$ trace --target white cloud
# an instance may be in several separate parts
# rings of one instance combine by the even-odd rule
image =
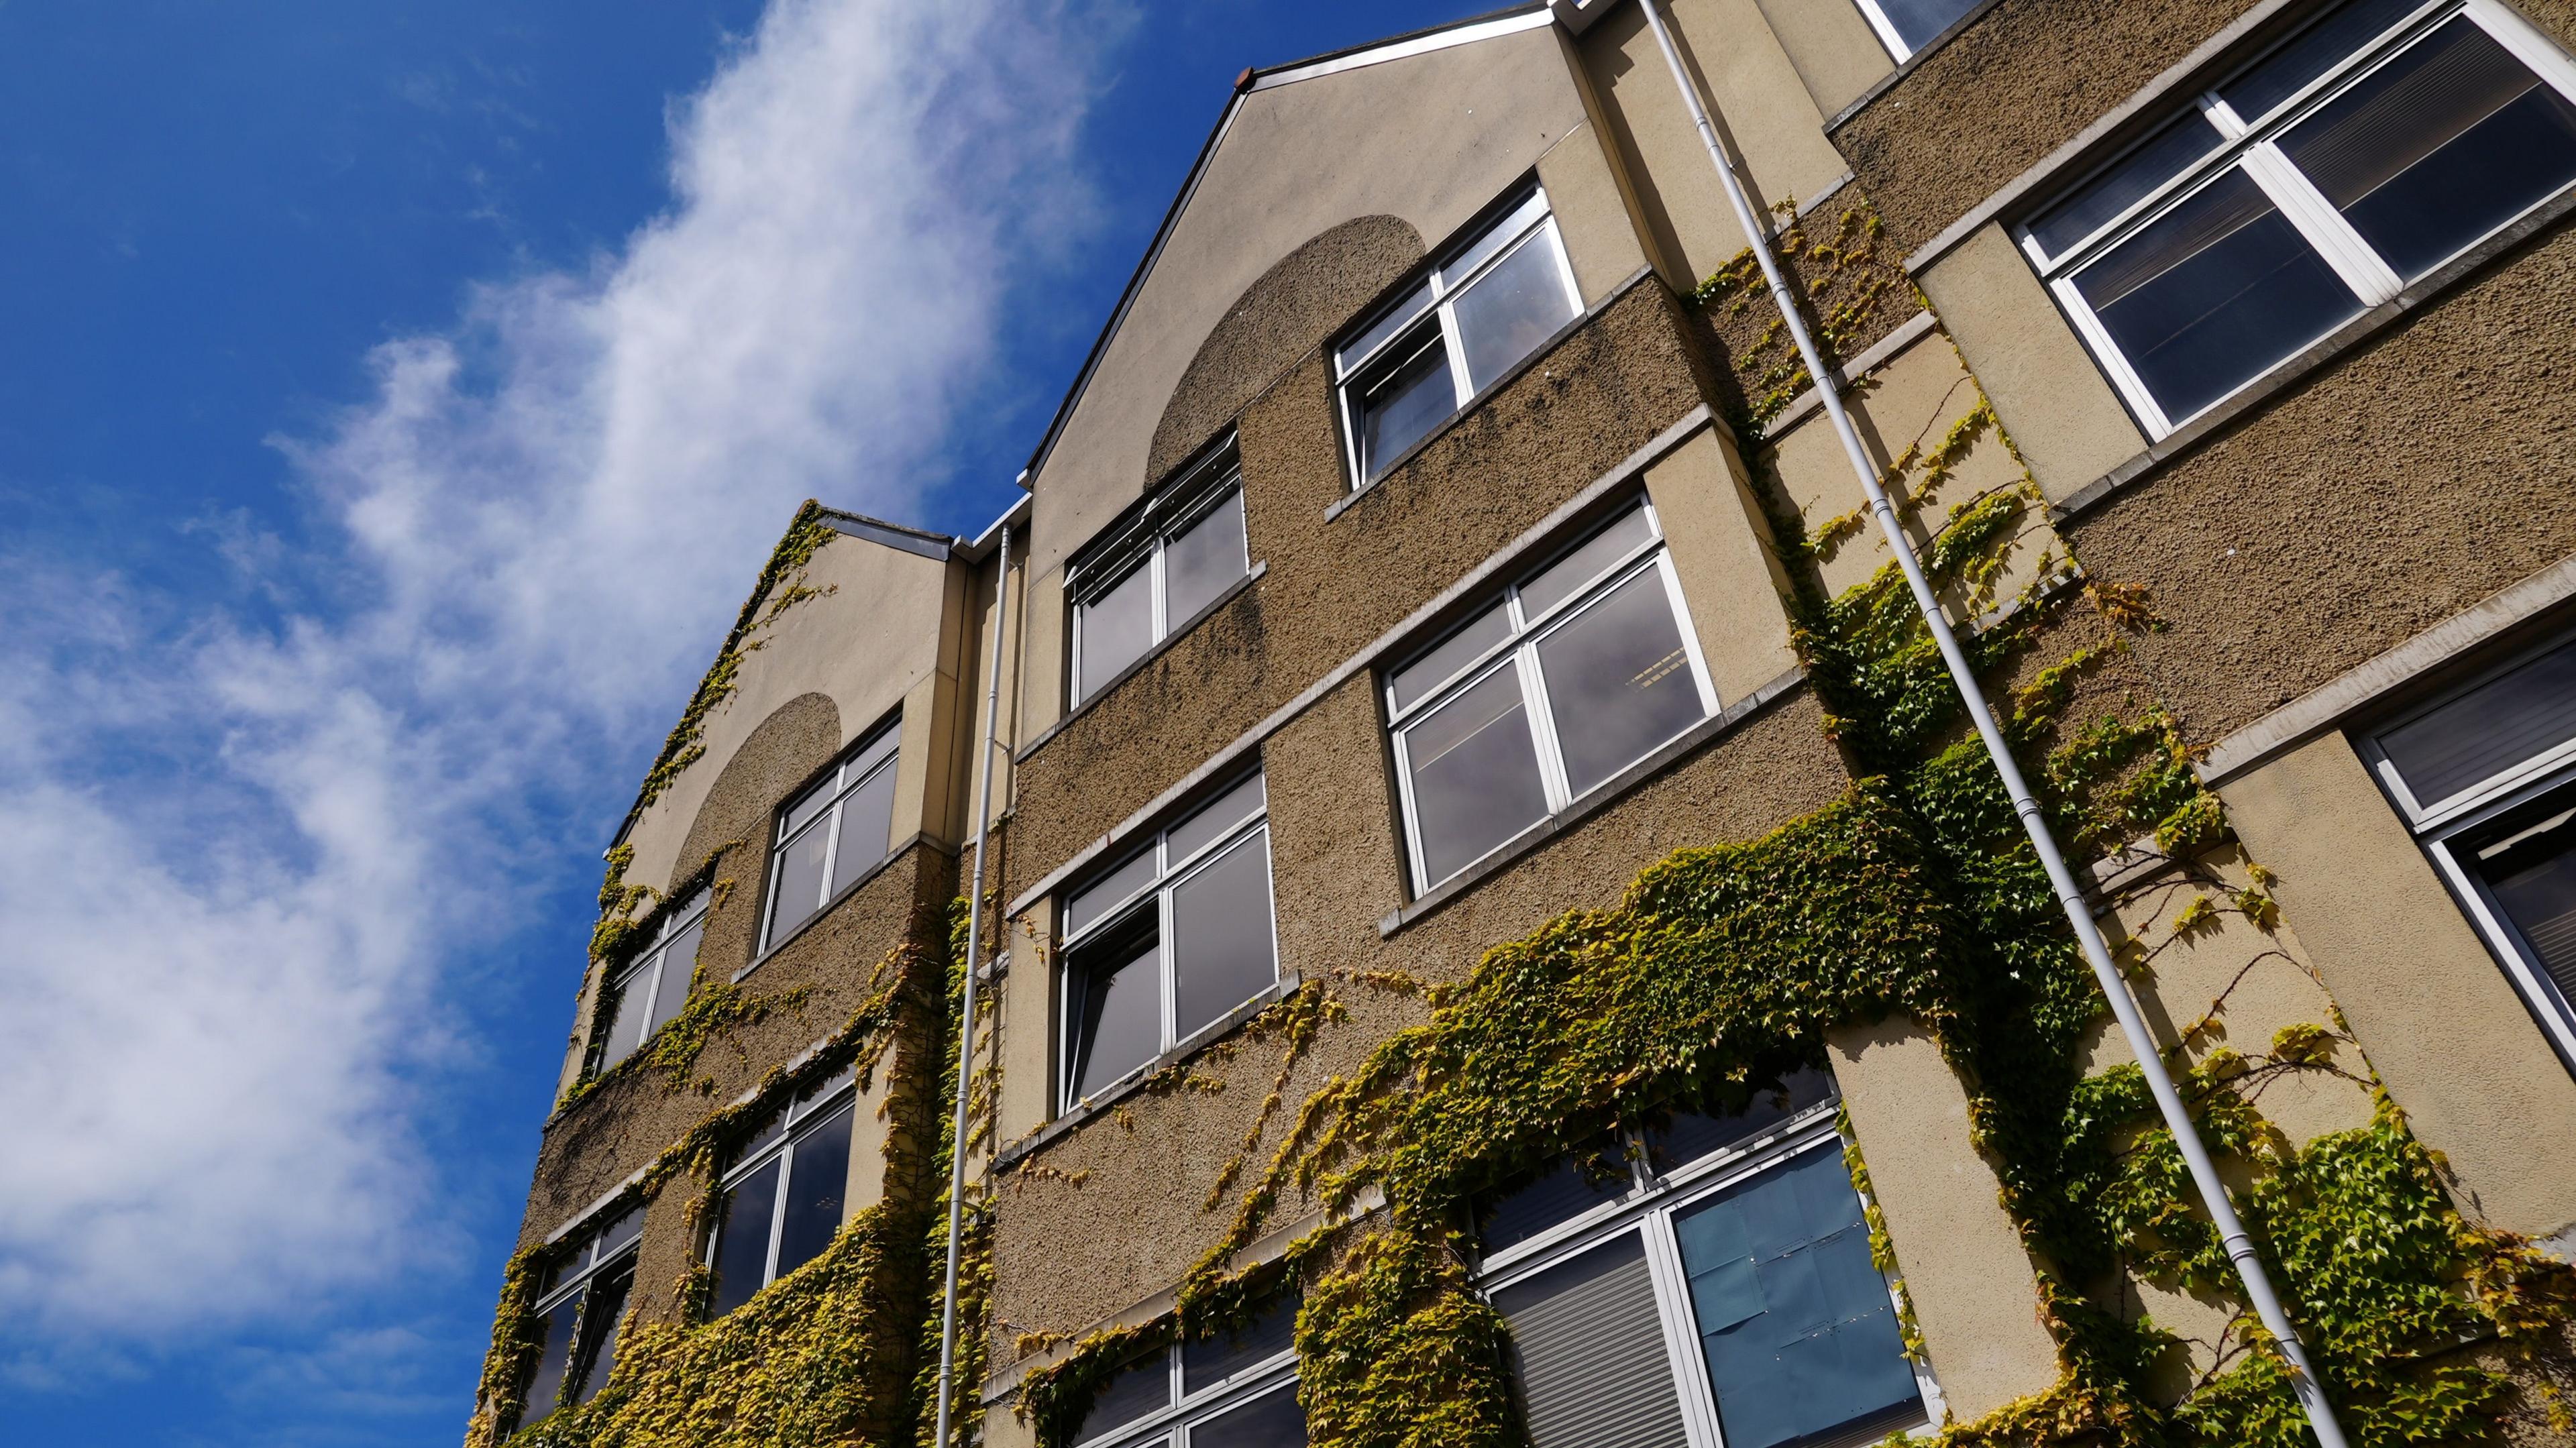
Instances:
[[[963,399],[986,380],[1014,279],[1041,264],[1085,206],[1066,178],[1095,49],[1118,16],[988,0],[777,0],[702,91],[671,111],[672,207],[590,268],[500,280],[474,290],[455,329],[378,348],[373,396],[313,436],[278,441],[316,511],[294,547],[226,518],[214,525],[223,556],[300,576],[247,580],[239,615],[141,587],[106,564],[0,561],[0,1014],[0,1310],[18,1336],[140,1341],[220,1320],[288,1313],[454,1250],[422,1132],[440,1074],[472,1061],[473,1043],[441,1032],[476,943],[526,918],[530,881],[597,847],[567,826],[610,816],[633,780],[608,776],[596,740],[657,736],[797,501],[807,495],[899,515],[915,511]],[[275,617],[276,598],[330,599]]]

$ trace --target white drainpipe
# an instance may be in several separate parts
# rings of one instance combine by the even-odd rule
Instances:
[[[2021,821],[2185,1162],[2202,1201],[2241,1277],[2249,1299],[2289,1366],[2294,1389],[2321,1448],[2346,1448],[2346,1440],[2301,1344],[2168,1071],[2034,795],[2025,781],[1919,562],[1900,528],[1899,519],[1787,286],[1763,225],[1680,58],[1658,0],[1639,2],[1780,312],[1882,532]]]

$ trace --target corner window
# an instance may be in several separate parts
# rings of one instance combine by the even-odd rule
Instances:
[[[2576,174],[2576,68],[2524,22],[2493,0],[2353,0],[2192,101],[2186,110],[2020,227],[2023,248],[2149,431],[2162,436],[2568,187]]]
[[[763,950],[785,938],[890,853],[900,721],[891,722],[866,737],[816,783],[789,801],[778,814],[771,872],[768,914],[762,937]]]
[[[1301,1448],[1308,1438],[1295,1392],[1294,1323],[1300,1301],[1293,1293],[1266,1308],[1238,1331],[1156,1348],[1130,1364],[1105,1383],[1073,1441],[1080,1448]]]
[[[648,945],[614,977],[600,1015],[598,1071],[604,1071],[621,1062],[684,1008],[691,989],[709,895],[703,887],[665,912]]]
[[[1480,1205],[1484,1292],[1511,1326],[1513,1375],[1532,1447],[1753,1448],[1867,1443],[1933,1422],[1926,1384],[1904,1355],[1892,1288],[1873,1264],[1863,1205],[1843,1161],[1830,1076],[1807,1069],[1759,1091],[1736,1113],[1676,1116],[1658,1131],[1623,1134]]]
[[[551,1260],[542,1277],[535,1309],[541,1327],[538,1363],[527,1385],[519,1422],[534,1423],[560,1408],[589,1402],[613,1369],[619,1323],[629,1302],[644,1211],[639,1205],[599,1227],[586,1230]]]
[[[1249,571],[1239,470],[1229,452],[1193,473],[1075,561],[1067,583],[1073,602],[1073,703],[1088,699],[1165,639],[1182,630]]]
[[[1382,311],[1334,354],[1344,428],[1351,445],[1351,486],[1362,486],[1582,312],[1582,300],[1543,192],[1535,189]]]
[[[1976,7],[1980,0],[1854,0],[1895,61],[1904,62]]]
[[[2563,1059],[2576,1070],[2576,641],[2565,641],[2512,663],[2378,730],[2362,742],[2364,754],[2448,881]]]
[[[1716,711],[1719,704],[1706,676],[1652,506],[1641,500],[1546,564],[1525,574],[1442,639],[1387,675],[1384,684],[1417,894],[1443,882],[1542,822]]]
[[[847,1069],[806,1090],[750,1131],[733,1149],[733,1162],[723,1175],[717,1223],[706,1259],[714,1275],[713,1316],[729,1313],[775,1279],[786,1275],[826,1250],[846,1219],[854,1111],[854,1072]]]
[[[1063,926],[1064,991],[1062,1105],[1066,1109],[1120,1081],[1277,984],[1264,778],[1256,771],[1066,897]]]

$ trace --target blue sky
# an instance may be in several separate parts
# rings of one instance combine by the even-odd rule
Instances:
[[[1023,4],[894,0],[550,0],[0,3],[0,447],[0,1145],[0,1415],[13,1438],[59,1444],[451,1444],[458,1438],[569,1018],[604,838],[795,501],[809,495],[925,526],[971,533],[993,516],[1241,70],[1481,11],[1479,0]]]

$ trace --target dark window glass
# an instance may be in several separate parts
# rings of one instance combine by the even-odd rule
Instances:
[[[1514,629],[1507,602],[1499,601],[1433,648],[1391,676],[1393,706],[1398,709],[1409,708],[1489,650],[1510,637]]]
[[[1242,500],[1240,491],[1235,491],[1167,543],[1164,554],[1167,628],[1177,631],[1244,575],[1248,567]]]
[[[2059,256],[2076,243],[2216,149],[2223,139],[2203,114],[2195,109],[2182,115],[2073,196],[2051,208],[2031,224],[2031,234],[2051,257]]]
[[[1674,1227],[1697,1328],[1728,1448],[1771,1448],[1864,1427],[1899,1426],[1922,1415],[1917,1385],[1902,1346],[1888,1287],[1872,1264],[1862,1208],[1839,1154],[1829,1146],[1809,1151],[1675,1215]]]
[[[717,1239],[713,1312],[720,1317],[748,1300],[764,1286],[780,1163],[773,1159],[725,1192]]]
[[[1307,1438],[1305,1422],[1294,1388],[1283,1388],[1191,1426],[1189,1441],[1193,1448],[1304,1448]]]
[[[1836,1089],[1832,1078],[1825,1070],[1810,1067],[1801,1069],[1749,1093],[1740,1108],[1709,1112],[1675,1112],[1667,1122],[1646,1133],[1649,1165],[1660,1174],[1756,1139],[1816,1104],[1832,1099]]]
[[[611,1377],[621,1322],[626,1310],[633,1280],[632,1262],[607,1273],[588,1289],[589,1306],[581,1323],[582,1348],[578,1356],[577,1371],[566,1396],[572,1404],[587,1403]]]
[[[1291,1349],[1295,1322],[1302,1298],[1290,1291],[1260,1311],[1252,1321],[1235,1330],[1207,1339],[1192,1339],[1183,1346],[1184,1392],[1196,1394],[1240,1372],[1270,1360]]]
[[[2171,422],[2178,423],[2305,346],[2360,310],[2360,301],[2242,171],[2229,171],[2074,275],[2077,288]]]
[[[1152,600],[1152,571],[1149,559],[1081,607],[1077,698],[1088,698],[1146,652],[1155,640]]]
[[[541,1348],[537,1366],[529,1382],[520,1421],[534,1423],[557,1408],[575,1349],[575,1334],[585,1293],[579,1289],[544,1314],[541,1320]]]
[[[1427,887],[1445,879],[1547,816],[1547,804],[1516,662],[1509,662],[1421,717],[1406,730],[1406,750]]]
[[[1557,263],[1555,250],[1542,234],[1525,243],[1461,292],[1453,305],[1471,392],[1486,388],[1571,320],[1576,315]]]
[[[1436,326],[1426,326],[1419,342],[1400,342],[1354,384],[1363,478],[1375,478],[1387,464],[1427,434],[1457,408],[1456,392],[1449,370],[1445,344]]]
[[[1074,966],[1081,996],[1074,1047],[1073,1096],[1078,1100],[1106,1087],[1152,1059],[1160,1051],[1161,1027],[1160,951],[1152,911],[1144,911],[1136,928],[1121,928],[1111,937],[1085,946]]]
[[[1974,7],[1978,0],[1876,0],[1881,13],[1902,40],[1909,54],[1937,37]]]
[[[792,1146],[786,1198],[780,1224],[775,1276],[783,1277],[827,1249],[845,1218],[853,1112],[847,1104],[816,1125],[799,1133]]]
[[[1508,1320],[1512,1341],[1512,1367],[1532,1448],[1685,1448],[1687,1438],[1641,1240],[1633,1230],[1584,1254],[1491,1294],[1493,1304]]]
[[[1174,887],[1171,908],[1177,1037],[1185,1038],[1275,984],[1277,971],[1271,924],[1269,840],[1265,829],[1237,843]]]
[[[839,841],[834,860],[832,891],[836,893],[885,859],[889,852],[897,771],[891,764],[880,767],[844,799],[838,825]]]
[[[1076,1437],[1077,1441],[1098,1437],[1171,1406],[1172,1400],[1168,1352],[1158,1349],[1111,1377],[1099,1392]]]
[[[2557,989],[2562,1002],[2576,1001],[2576,793],[2563,792],[2525,809],[2465,844],[2461,853],[2484,882],[2530,957]]]
[[[1571,794],[1579,796],[1707,716],[1660,572],[1650,568],[1614,588],[1539,642],[1537,652]]]
[[[2237,79],[2220,88],[2220,96],[2249,126],[2383,33],[2420,4],[2423,0],[2358,0],[2311,28]]]
[[[2536,658],[2407,723],[2380,735],[2378,741],[2420,805],[2430,807],[2576,738],[2576,642]]]
[[[1559,1159],[1496,1192],[1480,1195],[1477,1200],[1478,1239],[1484,1253],[1497,1253],[1627,1194],[1633,1184],[1620,1144],[1612,1137]]]
[[[2419,275],[2576,179],[2576,110],[2472,21],[2460,16],[2370,74],[2281,137],[2280,146],[2396,272],[2408,279]]]

